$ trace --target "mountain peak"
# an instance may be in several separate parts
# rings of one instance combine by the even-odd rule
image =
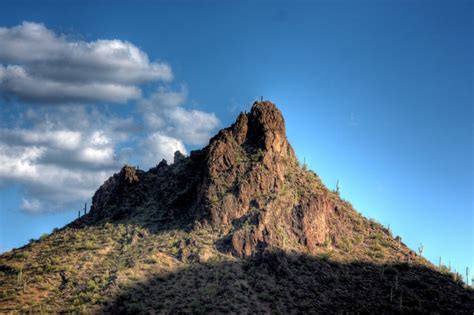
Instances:
[[[249,114],[249,137],[265,151],[272,151],[276,154],[289,154],[294,156],[286,137],[285,121],[281,113],[273,103],[266,101],[262,102],[254,103]]]
[[[107,220],[130,220],[148,217],[152,219],[143,223],[148,226],[179,223],[185,221],[208,225],[228,235],[227,250],[237,256],[250,256],[264,247],[296,248],[301,246],[314,253],[318,251],[323,244],[337,241],[338,235],[344,234],[344,223],[346,204],[324,186],[316,175],[301,168],[293,150],[286,137],[285,124],[282,114],[272,102],[255,102],[249,113],[240,113],[233,125],[222,130],[210,140],[209,145],[201,150],[193,151],[190,157],[184,157],[178,151],[175,155],[175,163],[171,165],[162,162],[148,172],[140,172],[127,166],[107,181],[94,195],[89,221],[85,217],[84,222]],[[244,229],[241,224],[248,221],[252,223]]]
[[[352,235],[352,222],[360,217],[347,202],[340,199],[338,194],[327,189],[316,174],[300,166],[293,150],[286,137],[285,122],[280,110],[272,102],[254,102],[249,113],[240,113],[234,124],[219,131],[203,149],[192,152],[188,158],[176,152],[174,164],[161,163],[147,172],[140,171],[127,167],[104,183],[93,197],[92,212],[80,221],[87,224],[113,220],[140,220],[141,224],[153,229],[159,229],[165,225],[209,226],[227,236],[222,248],[236,256],[244,257],[251,256],[267,247],[304,250],[313,254],[326,250],[328,246],[336,246],[340,240]]]
[[[280,151],[283,143],[287,143],[285,124],[283,116],[276,106],[272,103],[268,101],[264,101],[260,102],[255,102],[252,107],[250,113],[241,113],[232,127],[238,143],[241,144],[248,140],[261,149],[267,151],[275,150]]]
[[[261,102],[255,102],[251,109],[250,115],[258,124],[262,125],[265,129],[272,130],[275,132],[280,132],[285,133],[285,125],[283,116],[279,109],[276,106],[276,105],[269,101],[263,101]]]
[[[276,169],[283,160],[290,160],[296,164],[296,156],[291,146],[287,140],[286,133],[285,122],[282,114],[275,104],[268,101],[263,101],[254,103],[249,113],[241,112],[232,126],[222,130],[210,141],[210,145],[206,148],[210,154],[216,159],[225,157],[227,163],[234,162],[233,155],[243,149],[247,155],[261,153],[262,162],[268,169]]]

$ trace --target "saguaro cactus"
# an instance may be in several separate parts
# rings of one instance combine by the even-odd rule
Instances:
[[[400,294],[399,309],[401,311],[403,307],[403,291],[401,291]]]
[[[20,268],[19,272],[18,270],[17,279],[17,283],[20,284],[21,284],[22,280],[22,268]]]
[[[421,242],[420,245],[418,249],[419,255],[422,256],[424,248],[423,244]]]
[[[469,286],[469,267],[466,267],[466,285]]]

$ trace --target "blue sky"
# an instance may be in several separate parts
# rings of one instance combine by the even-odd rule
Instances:
[[[254,100],[261,96],[277,104],[285,116],[288,136],[298,156],[320,175],[328,187],[333,188],[339,179],[342,195],[365,215],[387,225],[415,250],[423,242],[426,257],[437,263],[439,256],[463,274],[466,266],[474,270],[473,194],[474,162],[473,70],[474,6],[472,1],[273,1],[163,2],[53,1],[5,1],[0,4],[0,165],[0,251],[16,247],[72,220],[102,181],[127,162],[147,167],[169,157],[174,149],[189,150],[203,146],[215,131],[232,123],[239,111],[248,110]]]

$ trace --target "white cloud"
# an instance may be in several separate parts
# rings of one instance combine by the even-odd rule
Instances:
[[[169,82],[173,77],[171,69],[165,62],[151,62],[146,54],[137,47],[129,42],[118,40],[99,40],[88,42],[71,39],[63,35],[59,35],[48,29],[43,24],[24,22],[22,24],[11,28],[0,28],[0,63],[5,64],[0,66],[0,93],[6,95],[12,95],[26,101],[35,102],[62,103],[96,101],[123,102],[140,97],[141,92],[137,85],[144,82],[160,80]]]
[[[119,144],[128,140],[131,136],[124,136],[121,131],[115,130],[121,119],[109,114],[105,114],[81,107],[49,107],[45,108],[28,109],[24,112],[18,114],[24,125],[12,129],[0,128],[0,187],[19,184],[24,195],[19,209],[27,212],[39,213],[61,209],[68,209],[71,204],[88,200],[97,188],[126,161],[121,158]],[[77,123],[69,123],[70,119]],[[71,119],[71,114],[77,115]]]
[[[0,83],[0,92],[6,95],[14,95],[25,101],[33,102],[54,103],[88,102],[103,101],[122,103],[130,99],[137,99],[141,94],[140,89],[134,86],[114,84],[107,82],[80,82],[76,83],[56,81],[41,77],[35,77],[21,66],[8,66],[0,70],[3,74]]]
[[[29,147],[23,147],[11,146],[1,143],[0,144],[0,178],[7,179],[35,178],[39,176],[38,172],[34,165],[37,160],[44,154],[44,149],[35,146]]]
[[[188,92],[186,86],[181,86],[180,90],[174,90],[164,87],[159,87],[156,91],[146,98],[139,99],[139,108],[143,116],[144,121],[148,129],[153,131],[162,130],[167,126],[167,121],[163,111],[167,108],[172,108],[183,105],[186,100]]]
[[[123,165],[133,160],[138,161],[142,169],[155,166],[163,158],[172,163],[175,151],[187,152],[185,145],[191,136],[182,137],[183,132],[178,132],[177,125],[181,124],[184,129],[189,122],[188,130],[194,130],[199,123],[200,114],[190,120],[174,118],[162,111],[157,113],[165,118],[165,125],[159,130],[138,128],[137,116],[122,118],[103,110],[99,111],[92,106],[78,106],[40,107],[30,106],[17,114],[15,119],[22,122],[14,128],[0,128],[0,188],[15,184],[20,186],[24,199],[19,206],[22,211],[37,214],[50,211],[69,210],[89,199],[103,182]],[[193,112],[178,106],[172,109],[187,115]],[[204,114],[201,120],[205,121],[208,117]],[[210,136],[203,131],[200,136]]]
[[[183,85],[177,89],[161,86],[148,96],[144,98],[138,84],[153,81],[168,81],[172,79],[171,69],[166,63],[149,61],[147,55],[131,43],[119,40],[99,40],[87,42],[56,34],[41,24],[27,22],[11,28],[0,28],[0,96],[13,96],[32,103],[57,104],[53,106],[41,106],[20,102],[9,102],[0,107],[0,188],[13,185],[19,186],[22,197],[19,208],[25,212],[38,214],[50,211],[69,210],[89,199],[101,184],[124,164],[138,160],[142,169],[154,166],[163,158],[172,163],[175,151],[186,153],[186,145],[205,144],[219,123],[215,114],[185,107],[188,97],[188,89]],[[120,111],[110,105],[94,106],[98,101],[121,103],[129,100],[137,100],[129,104],[135,107],[131,110]]]
[[[42,206],[40,201],[36,199],[32,199],[30,200],[23,198],[21,204],[20,203],[20,208],[26,212],[33,213],[41,212],[41,210]]]
[[[170,162],[173,162],[175,152],[179,151],[184,154],[187,154],[185,147],[182,141],[178,139],[169,136],[163,135],[157,132],[150,135],[147,138],[143,143],[141,147],[142,154],[141,163],[148,167],[155,166],[163,158]]]
[[[37,213],[47,211],[54,211],[74,202],[88,200],[94,192],[112,172],[110,169],[72,168],[67,167],[67,159],[61,163],[43,163],[40,158],[50,149],[47,147],[26,147],[8,146],[4,144],[0,144],[0,186],[7,186],[15,183],[20,185],[26,197],[25,200],[41,200],[45,202],[41,203],[31,203],[23,202],[20,207],[24,211]]]
[[[182,105],[186,102],[188,91],[186,87],[182,86],[179,90],[175,91],[168,88],[161,87],[150,96],[150,97],[140,100],[139,105],[140,111],[142,112],[145,123],[148,129],[152,131],[157,131],[181,139],[184,143],[196,145],[204,145],[211,135],[212,131],[218,126],[220,122],[214,113],[209,113],[197,110],[187,110]]]
[[[178,107],[164,111],[165,117],[169,120],[170,124],[168,131],[180,138],[187,143],[192,144],[203,144],[208,141],[211,133],[219,124],[219,121],[215,114],[196,110],[187,110],[181,107]]]
[[[109,136],[108,138],[103,131],[96,131],[92,133],[90,141],[91,144],[94,145],[100,146],[109,144],[110,142]]]
[[[81,139],[81,133],[77,131],[65,130],[53,130],[55,131],[47,130],[39,133],[26,129],[18,129],[14,130],[4,129],[0,133],[0,140],[6,141],[20,145],[28,146],[39,145],[47,145],[56,148],[71,150],[75,149],[79,146]]]
[[[186,86],[182,85],[179,90],[173,90],[169,88],[161,86],[153,93],[148,97],[144,99],[140,100],[141,105],[148,109],[173,107],[182,106],[186,101],[188,94],[188,90]]]
[[[81,161],[86,162],[104,164],[106,165],[114,162],[113,149],[114,148],[101,148],[87,147],[80,151],[79,158]]]

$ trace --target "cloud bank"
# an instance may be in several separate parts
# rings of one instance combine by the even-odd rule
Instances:
[[[71,39],[47,29],[43,24],[26,22],[10,28],[0,28],[0,97],[13,98],[14,102],[0,101],[0,189],[17,185],[23,195],[18,205],[22,211],[38,214],[51,211],[73,210],[89,199],[97,188],[125,163],[139,163],[141,170],[154,166],[163,158],[171,162],[176,149],[186,154],[186,145],[204,145],[220,122],[214,113],[187,108],[189,91],[183,84],[175,90],[170,85],[173,78],[171,67],[163,62],[151,62],[145,53],[129,42],[118,40],[99,40],[88,42]],[[157,82],[151,93],[142,93],[141,83]],[[127,110],[118,110],[114,104],[128,102]],[[43,104],[56,106],[37,106]]]
[[[3,94],[13,96],[25,101],[41,103],[94,102],[99,101],[123,103],[131,99],[137,99],[142,95],[138,85],[145,82],[154,81],[172,81],[173,75],[170,66],[163,62],[150,62],[148,55],[129,42],[120,40],[98,40],[89,42],[71,39],[64,35],[59,35],[48,29],[43,24],[28,22],[11,28],[0,28],[0,90]]]
[[[65,209],[80,200],[88,200],[93,192],[94,188],[98,186],[125,161],[116,146],[129,137],[115,127],[120,124],[120,118],[98,113],[84,107],[63,107],[50,109],[31,109],[22,115],[22,127],[0,128],[0,189],[15,184],[19,184],[24,195],[20,208],[28,212],[33,213]],[[76,121],[83,121],[79,125]]]
[[[188,92],[186,87],[182,86],[179,90],[172,90],[162,87],[155,91],[148,99],[142,99],[139,103],[139,108],[144,117],[145,126],[150,130],[164,132],[183,140],[185,143],[197,145],[205,143],[209,138],[210,133],[218,126],[219,121],[214,113],[209,113],[197,110],[189,110],[182,107],[186,101]]]

